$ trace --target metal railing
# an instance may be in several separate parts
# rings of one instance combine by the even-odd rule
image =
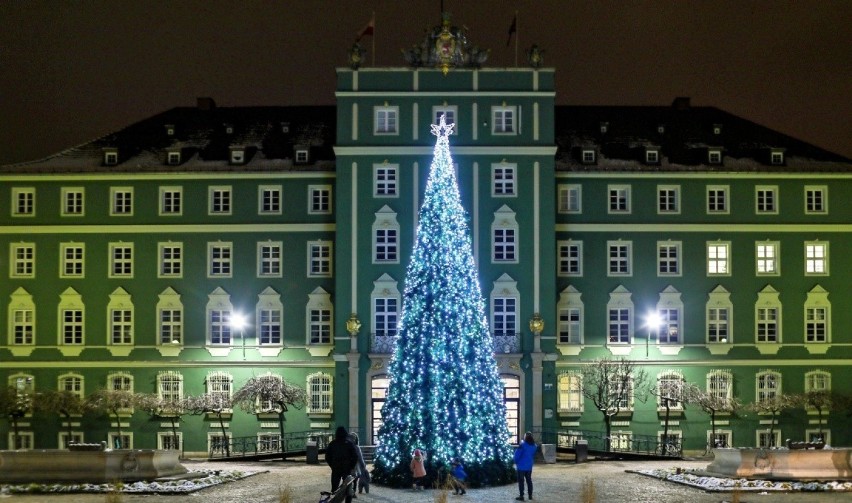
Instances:
[[[492,337],[494,346],[494,352],[506,354],[511,353],[519,353],[521,336],[520,332],[494,332]],[[375,333],[371,333],[371,339],[370,352],[378,354],[392,354],[399,337],[398,335],[386,335],[388,332],[379,332]]]
[[[333,430],[313,430],[298,432],[286,432],[282,438],[278,433],[270,432],[250,437],[228,437],[228,449],[218,436],[220,441],[212,442],[208,454],[208,459],[215,459],[242,458],[252,456],[277,455],[285,455],[289,453],[305,453],[308,441],[314,441],[319,450],[324,450],[334,435]]]
[[[680,442],[670,438],[667,442],[654,435],[640,435],[613,431],[609,438],[609,449],[607,449],[607,437],[605,432],[592,430],[546,430],[533,433],[539,443],[556,444],[557,447],[574,449],[579,439],[587,442],[589,451],[616,453],[626,453],[654,456],[672,457],[677,458],[682,457],[682,446]]]

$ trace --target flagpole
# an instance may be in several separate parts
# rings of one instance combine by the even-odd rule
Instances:
[[[518,68],[518,55],[519,35],[520,31],[518,25],[518,12],[516,9],[515,16],[515,67]]]

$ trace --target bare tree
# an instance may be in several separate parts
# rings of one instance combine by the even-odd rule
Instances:
[[[774,434],[776,422],[782,413],[787,410],[798,407],[802,400],[797,395],[791,394],[778,394],[752,403],[747,406],[748,409],[759,414],[766,414],[770,415],[770,447],[775,447],[775,438]]]
[[[188,396],[180,403],[188,413],[197,415],[204,414],[212,414],[216,416],[218,420],[223,439],[223,446],[225,450],[226,457],[230,457],[230,442],[225,428],[223,415],[232,413],[233,400],[225,394],[219,393],[205,393],[200,395]]]
[[[134,393],[130,391],[101,388],[85,398],[85,408],[93,411],[97,413],[102,413],[115,419],[118,432],[118,443],[117,448],[126,448],[123,444],[123,436],[121,428],[121,415],[126,413],[133,408],[136,402],[136,398]]]
[[[582,387],[582,395],[593,403],[597,410],[603,415],[606,431],[605,445],[608,452],[611,448],[611,426],[612,418],[632,406],[632,401],[636,399],[644,402],[646,389],[647,373],[634,362],[623,358],[615,360],[607,358],[602,358],[594,361],[582,369],[583,382]]]
[[[823,428],[823,419],[824,413],[832,407],[833,398],[831,392],[827,390],[812,390],[806,392],[802,395],[799,398],[801,405],[806,409],[811,408],[816,409],[818,416],[818,434],[824,441]]]
[[[251,413],[274,411],[278,414],[281,440],[284,441],[284,431],[285,413],[292,407],[298,409],[302,408],[307,402],[307,394],[304,389],[288,382],[279,376],[271,374],[251,377],[242,387],[235,392],[233,399],[234,403],[239,405],[245,411]],[[263,410],[264,403],[270,405],[272,410]]]
[[[31,410],[32,404],[32,394],[28,388],[20,389],[14,386],[10,386],[0,389],[0,417],[5,417],[8,419],[13,431],[13,445],[9,448],[14,449],[18,446],[20,436],[18,424],[20,420]]]
[[[714,392],[707,391],[697,385],[689,382],[687,386],[684,390],[688,402],[697,406],[710,416],[711,428],[711,441],[714,441],[716,437],[716,423],[717,415],[721,413],[727,413],[734,414],[742,408],[742,404],[738,399]]]
[[[682,409],[690,400],[691,394],[687,392],[691,383],[687,383],[682,376],[672,374],[661,380],[659,378],[656,384],[649,389],[650,394],[656,397],[659,405],[665,408],[664,429],[661,441],[662,454],[667,454],[669,420],[672,408]]]
[[[59,415],[65,419],[67,430],[67,434],[68,442],[71,442],[72,436],[71,415],[81,415],[85,410],[85,401],[77,394],[67,390],[62,390],[50,389],[35,394],[33,406],[36,410]]]
[[[180,446],[177,428],[183,416],[189,413],[182,402],[164,398],[155,392],[151,394],[138,394],[136,398],[138,406],[154,417],[168,419],[171,424],[171,429],[174,446]]]

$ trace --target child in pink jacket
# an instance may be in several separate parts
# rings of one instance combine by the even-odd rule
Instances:
[[[425,454],[419,449],[415,449],[413,457],[410,463],[410,468],[413,479],[412,489],[416,491],[424,489],[424,480],[426,475],[425,464]]]

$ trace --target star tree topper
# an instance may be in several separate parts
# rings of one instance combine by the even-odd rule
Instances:
[[[446,124],[445,119],[445,114],[441,114],[439,120],[439,124],[435,124],[431,125],[431,130],[432,134],[438,136],[439,141],[443,141],[447,142],[448,136],[452,134],[455,123]]]

